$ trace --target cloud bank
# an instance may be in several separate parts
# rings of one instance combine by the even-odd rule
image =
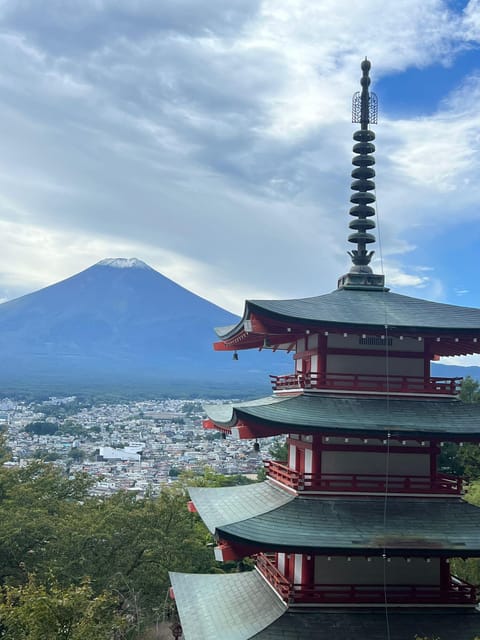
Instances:
[[[480,69],[462,67],[462,56],[478,47],[480,36],[480,4],[472,0],[461,10],[441,0],[390,2],[349,0],[348,8],[334,0],[233,0],[225,2],[103,0],[65,1],[4,0],[0,5],[0,142],[0,298],[9,298],[56,281],[109,256],[134,255],[191,290],[228,309],[240,312],[244,298],[313,296],[335,288],[337,277],[348,270],[347,243],[353,125],[350,121],[350,95],[359,88],[360,62],[367,53],[372,62],[372,80],[385,92],[413,69],[423,72],[420,90],[428,93],[429,70],[436,66],[455,70],[455,81],[427,113],[415,113],[415,94],[410,97],[408,114],[397,117],[382,110],[377,132],[377,190],[381,245],[376,247],[376,269],[383,267],[391,286],[398,291],[439,299],[453,299],[456,294],[426,242],[478,222],[480,116],[478,112]]]

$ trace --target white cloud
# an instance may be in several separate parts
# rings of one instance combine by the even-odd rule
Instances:
[[[278,0],[195,3],[191,0],[135,3],[111,0],[39,4],[31,0],[1,3],[0,68],[0,215],[5,233],[0,235],[1,285],[11,295],[52,282],[106,256],[135,255],[196,292],[239,312],[243,297],[288,297],[317,294],[333,289],[338,276],[348,270],[347,246],[351,144],[350,97],[358,87],[359,62],[367,51],[373,61],[372,80],[409,67],[451,62],[474,32],[477,2],[470,2],[465,20],[440,0],[407,0],[387,6],[380,0],[352,0],[346,8],[335,1]],[[479,216],[472,203],[478,198],[476,136],[480,136],[480,120],[476,113],[479,89],[478,78],[472,77],[430,117],[393,122],[383,117],[378,157],[378,182],[383,252],[388,259],[390,284],[440,294],[441,282],[407,265],[414,245],[407,232],[439,218],[448,223],[459,206],[459,220]]]
[[[408,273],[402,272],[400,269],[391,267],[386,270],[386,274],[387,280],[390,285],[404,287],[424,287],[429,280],[429,277]]]
[[[467,367],[476,366],[480,366],[480,355],[471,355],[467,356],[461,356],[443,357],[439,360],[441,364],[458,366]]]

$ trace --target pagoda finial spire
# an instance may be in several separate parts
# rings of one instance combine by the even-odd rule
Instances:
[[[368,232],[376,227],[375,222],[371,219],[375,214],[375,209],[371,206],[376,200],[374,193],[375,185],[373,180],[375,173],[373,167],[375,160],[373,155],[375,148],[373,141],[375,137],[375,133],[369,129],[369,124],[377,124],[378,104],[376,95],[369,91],[370,81],[369,72],[372,64],[366,57],[361,63],[362,75],[360,82],[362,90],[354,94],[352,104],[352,122],[360,124],[360,129],[353,134],[353,138],[356,142],[353,147],[355,155],[352,160],[354,167],[351,174],[353,179],[351,187],[354,192],[349,200],[355,205],[348,211],[355,219],[349,223],[349,228],[355,231],[348,236],[348,241],[357,245],[356,249],[348,252],[353,264],[349,272],[339,280],[339,287],[384,288],[384,277],[373,273],[369,265],[374,251],[367,251],[367,245],[375,242],[375,236]]]

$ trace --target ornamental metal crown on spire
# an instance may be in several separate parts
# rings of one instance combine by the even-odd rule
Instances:
[[[375,209],[371,205],[377,200],[372,192],[375,188],[374,178],[376,173],[373,167],[375,160],[374,156],[375,146],[372,142],[375,138],[375,133],[369,129],[369,123],[377,124],[378,107],[377,96],[369,91],[370,80],[369,73],[371,62],[366,58],[361,64],[362,74],[361,82],[362,90],[354,94],[352,105],[352,122],[361,124],[361,128],[353,134],[353,138],[356,142],[353,147],[354,156],[352,160],[354,167],[351,174],[353,181],[350,187],[354,192],[349,200],[355,205],[348,211],[355,219],[350,222],[349,228],[356,231],[348,236],[348,242],[356,244],[357,248],[348,252],[353,264],[348,274],[341,277],[338,282],[338,288],[362,288],[384,290],[384,276],[373,273],[369,264],[374,253],[366,248],[368,244],[375,242],[375,236],[368,232],[376,227],[375,222],[371,219],[375,214]]]

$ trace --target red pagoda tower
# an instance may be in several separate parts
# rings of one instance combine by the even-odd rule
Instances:
[[[255,570],[241,573],[217,575],[170,574],[185,640],[304,640],[413,640],[415,636],[453,640],[471,640],[480,633],[476,588],[452,574],[450,559],[480,557],[480,510],[462,499],[462,479],[439,471],[438,458],[444,443],[480,443],[480,405],[462,403],[458,398],[460,379],[432,378],[429,363],[440,356],[480,353],[480,310],[437,303],[392,293],[369,265],[373,253],[366,246],[374,242],[374,134],[369,125],[376,122],[376,96],[369,92],[369,60],[362,61],[362,91],[354,96],[353,121],[360,124],[354,143],[351,221],[352,267],[332,293],[305,299],[247,301],[242,319],[234,326],[218,330],[217,350],[280,349],[293,353],[293,373],[272,376],[273,396],[254,401],[207,407],[206,426],[240,439],[287,434],[288,463],[267,462],[267,481],[247,486],[223,488],[191,488],[190,493],[194,506],[218,543],[214,551],[219,561],[255,557]]]

